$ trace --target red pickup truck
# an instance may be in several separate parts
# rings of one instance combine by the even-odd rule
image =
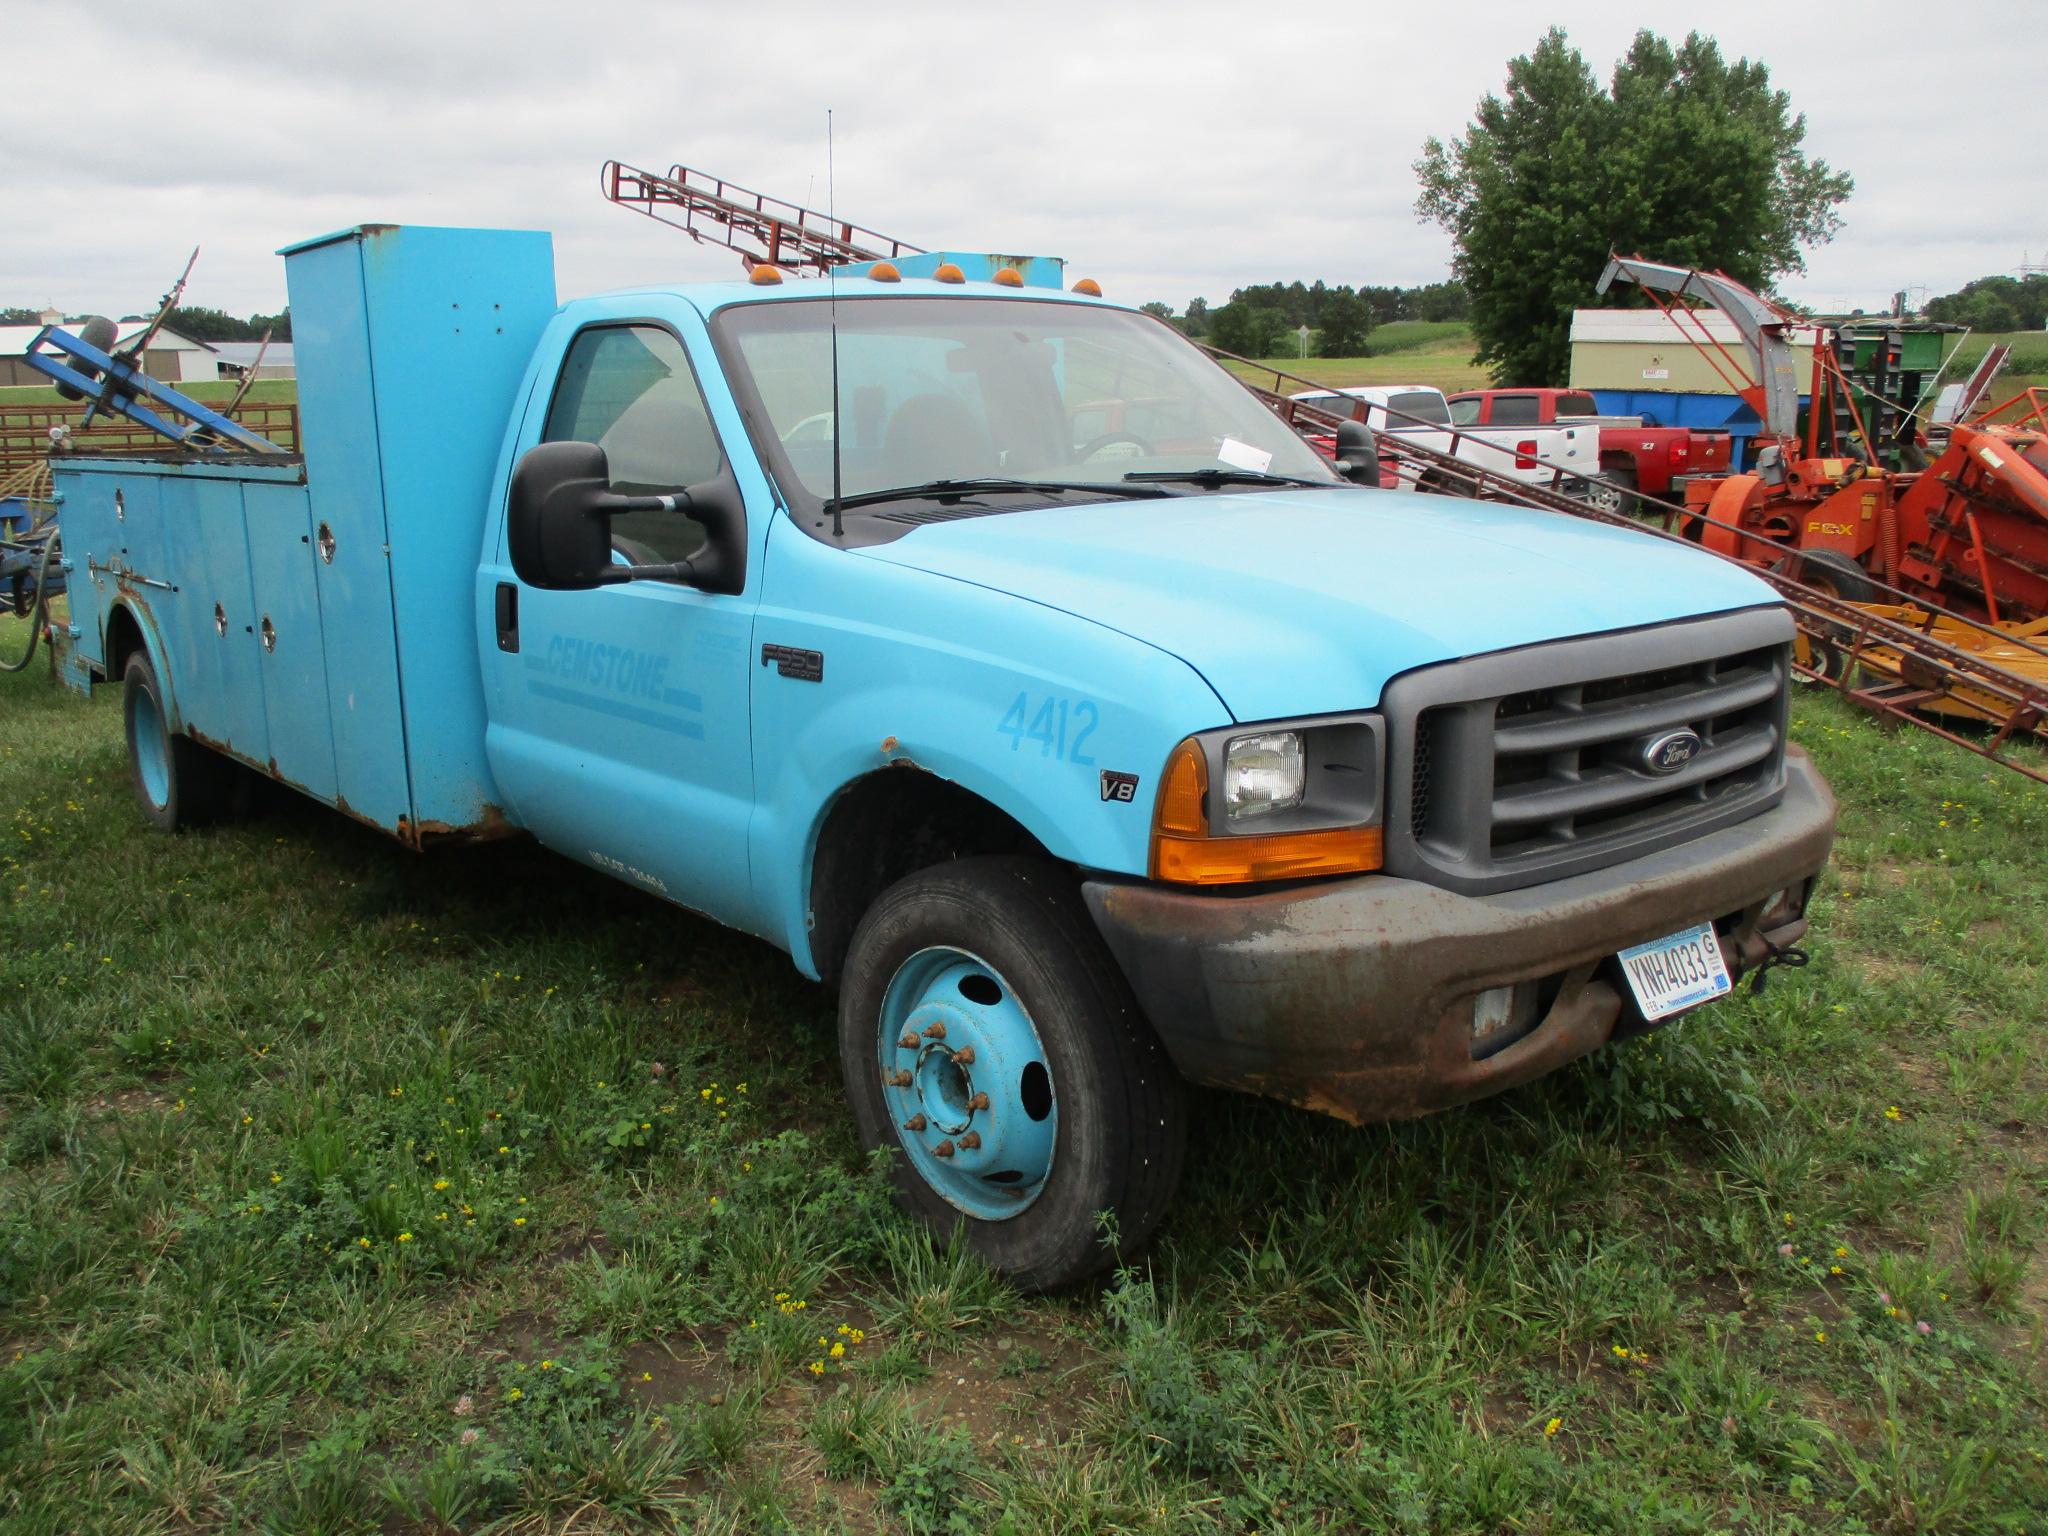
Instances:
[[[1615,510],[1631,510],[1638,494],[1661,497],[1670,493],[1675,475],[1724,474],[1729,470],[1732,438],[1727,433],[1694,431],[1683,427],[1645,427],[1639,417],[1600,416],[1594,396],[1586,391],[1552,388],[1473,390],[1449,396],[1452,426],[1508,426],[1599,425],[1599,479],[1588,483],[1588,499],[1593,505]]]

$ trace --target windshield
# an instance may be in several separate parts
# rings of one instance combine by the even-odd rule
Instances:
[[[832,455],[838,439],[842,494],[848,498],[945,481],[1005,481],[1055,485],[1122,484],[1127,474],[1231,471],[1338,483],[1322,459],[1251,394],[1174,331],[1147,316],[1081,304],[1020,299],[861,296],[837,303],[839,400],[832,390],[831,307],[825,298],[731,306],[713,322],[726,365],[778,480],[792,500],[808,494],[813,512],[832,497]]]

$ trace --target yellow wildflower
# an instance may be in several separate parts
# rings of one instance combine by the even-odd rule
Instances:
[[[1544,1435],[1553,1436],[1557,1434],[1561,1428],[1562,1421],[1560,1417],[1551,1417],[1544,1427]]]
[[[813,1375],[820,1376],[826,1371],[825,1363],[821,1360],[817,1360],[810,1363],[808,1369]]]

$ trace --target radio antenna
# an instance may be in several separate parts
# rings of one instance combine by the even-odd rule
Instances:
[[[836,273],[838,264],[834,262],[828,268],[830,330],[832,478],[832,532],[835,539],[843,538],[841,440],[842,418],[840,396],[838,339],[836,309]],[[836,232],[836,197],[834,171],[832,108],[827,108],[828,186],[828,216]]]

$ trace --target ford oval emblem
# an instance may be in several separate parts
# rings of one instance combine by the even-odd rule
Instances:
[[[1638,766],[1650,774],[1661,776],[1676,773],[1700,755],[1706,744],[1694,730],[1682,727],[1643,739],[1637,746],[1636,757]]]

